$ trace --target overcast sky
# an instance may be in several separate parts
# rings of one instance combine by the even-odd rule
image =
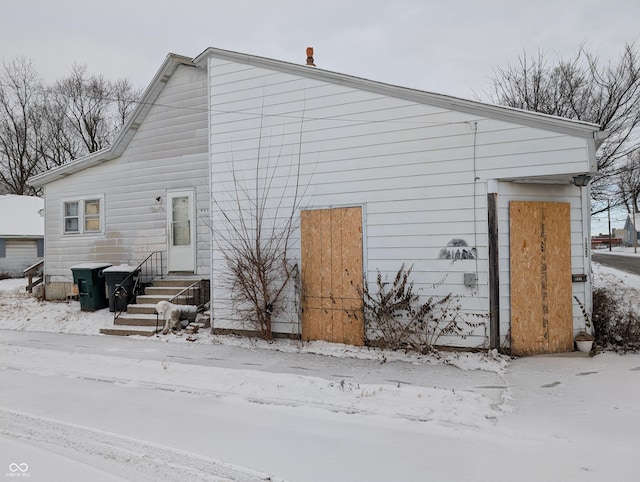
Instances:
[[[36,69],[45,81],[52,82],[68,74],[73,63],[86,64],[90,72],[103,74],[109,79],[128,78],[138,87],[146,87],[169,52],[195,57],[210,46],[297,63],[304,64],[306,46],[314,47],[316,64],[319,68],[433,92],[471,99],[486,100],[494,70],[516,63],[523,52],[534,56],[541,50],[549,60],[574,56],[582,43],[589,51],[598,53],[603,61],[616,61],[626,42],[640,42],[640,0],[539,0],[524,2],[517,0],[95,0],[0,0],[0,57],[5,61],[20,56],[32,59]],[[606,231],[606,216],[594,220],[593,232]],[[624,215],[614,219],[613,227],[623,227]]]
[[[515,0],[187,0],[2,0],[0,14],[0,55],[4,61],[22,55],[33,60],[37,71],[49,82],[65,76],[74,62],[87,64],[90,72],[101,73],[110,78],[128,77],[137,87],[146,87],[169,52],[194,57],[210,46],[304,64],[306,46],[314,46],[317,67],[343,73],[449,95],[484,100],[494,69],[516,62],[523,51],[535,55],[540,49],[550,58],[574,56],[582,42],[604,59],[616,59],[625,43],[637,41],[640,36],[640,0],[538,0],[525,3]]]

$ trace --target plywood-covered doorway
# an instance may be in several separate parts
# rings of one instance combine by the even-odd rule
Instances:
[[[364,331],[362,291],[362,275],[363,271],[362,250],[362,207],[349,207],[343,208],[308,210],[301,212],[301,275],[303,295],[302,336],[303,340],[319,340],[356,345],[364,345]]]
[[[573,346],[570,209],[569,203],[537,202],[514,202],[510,202],[510,252],[511,350],[513,355],[529,355],[571,351]]]

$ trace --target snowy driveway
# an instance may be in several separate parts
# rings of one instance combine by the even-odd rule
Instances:
[[[316,481],[461,480],[486,481],[539,480],[638,480],[639,468],[637,453],[640,442],[640,356],[605,354],[590,358],[581,355],[525,358],[513,361],[507,370],[502,363],[474,355],[460,354],[456,363],[476,369],[484,364],[495,371],[465,370],[433,361],[386,361],[267,350],[255,347],[208,344],[163,343],[158,341],[0,330],[0,435],[1,463],[8,475],[11,464],[28,464],[30,480],[265,480]]]

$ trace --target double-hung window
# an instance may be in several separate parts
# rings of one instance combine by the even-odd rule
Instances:
[[[100,233],[102,230],[102,198],[93,198],[91,199],[72,200],[64,202],[64,234],[87,234]]]

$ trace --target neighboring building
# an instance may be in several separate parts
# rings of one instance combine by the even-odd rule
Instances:
[[[191,192],[195,204],[184,210],[197,238],[192,265],[177,269],[211,276],[213,327],[219,330],[238,330],[237,312],[222,275],[225,268],[217,237],[230,235],[224,213],[250,213],[253,207],[237,197],[271,190],[265,200],[266,219],[277,224],[285,211],[293,209],[296,226],[290,258],[301,268],[301,288],[289,292],[290,309],[276,314],[274,331],[283,335],[357,344],[365,342],[359,291],[363,276],[372,287],[378,273],[393,277],[402,264],[413,267],[414,284],[424,296],[460,294],[463,313],[485,317],[466,339],[444,337],[440,342],[467,347],[511,347],[514,353],[527,354],[572,350],[574,333],[581,327],[581,311],[573,296],[590,306],[590,188],[577,186],[577,178],[596,172],[595,151],[603,136],[596,125],[419,91],[270,59],[210,48],[194,59],[170,56],[154,79],[138,109],[111,148],[36,177],[32,183],[44,187],[47,211],[46,283],[70,283],[70,266],[77,262],[96,261],[134,264],[152,250],[171,250],[171,211],[165,200]],[[297,197],[299,206],[289,204]]]
[[[591,249],[608,249],[611,247],[618,247],[622,246],[622,237],[616,237],[612,232],[611,236],[601,233],[597,236],[593,235],[591,237]]]
[[[616,238],[620,238],[622,243],[624,244],[625,236],[625,232],[624,228],[614,228],[612,231],[613,237]]]
[[[640,214],[635,214],[635,218],[630,214],[628,214],[623,231],[624,231],[623,238],[625,246],[636,246],[640,245]]]
[[[15,277],[22,277],[25,269],[42,259],[44,255],[44,221],[43,214],[44,202],[42,198],[32,196],[10,195],[0,195],[0,274]]]

